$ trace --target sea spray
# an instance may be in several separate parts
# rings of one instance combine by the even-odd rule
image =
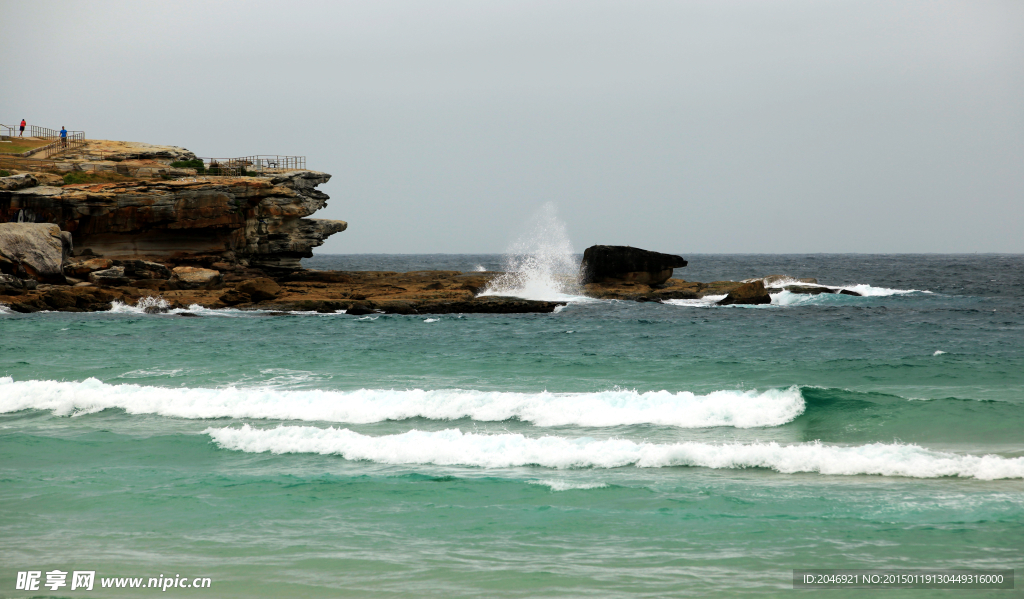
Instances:
[[[540,208],[528,221],[527,230],[509,247],[504,257],[504,273],[493,280],[481,295],[505,295],[537,300],[562,300],[582,294],[579,273],[580,261],[572,246],[565,225],[558,216],[555,205],[549,202]]]

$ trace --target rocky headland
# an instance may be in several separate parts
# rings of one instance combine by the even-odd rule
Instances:
[[[327,237],[348,228],[344,221],[308,218],[327,204],[328,196],[317,188],[332,177],[321,171],[289,168],[206,169],[202,160],[184,148],[125,142],[94,141],[50,161],[5,161],[0,178],[0,303],[17,312],[109,310],[113,301],[136,305],[145,298],[153,311],[192,306],[289,311],[420,314],[553,312],[560,303],[481,294],[501,272],[424,271],[418,272],[310,271],[300,265]],[[838,290],[818,285],[813,279],[795,280],[781,276],[745,281],[692,282],[672,277],[674,270],[688,264],[683,257],[621,246],[593,246],[585,251],[579,278],[585,296],[646,302],[725,295],[720,304],[770,303],[770,293],[785,289],[797,293],[834,293]]]

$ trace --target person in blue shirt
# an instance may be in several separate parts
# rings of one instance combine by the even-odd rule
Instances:
[[[63,125],[60,134],[63,147],[67,145],[67,132],[64,126]]]

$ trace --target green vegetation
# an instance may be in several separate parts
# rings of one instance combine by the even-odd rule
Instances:
[[[243,165],[229,167],[225,165],[220,165],[216,162],[212,163],[210,167],[206,167],[204,163],[201,159],[196,159],[192,160],[175,161],[170,164],[171,167],[178,168],[195,168],[198,174],[219,175],[242,176],[259,176],[258,172],[246,170]]]
[[[176,161],[172,162],[169,166],[176,168],[192,168],[196,169],[198,175],[206,172],[204,162],[200,159],[192,159],[194,160]]]
[[[63,175],[64,185],[84,184],[114,182],[129,180],[133,180],[133,178],[107,171],[95,172],[87,172],[75,171]]]
[[[0,177],[6,177],[11,176],[11,173],[9,171],[0,169]]]

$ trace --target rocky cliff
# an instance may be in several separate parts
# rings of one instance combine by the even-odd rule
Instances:
[[[287,170],[259,176],[229,177],[196,177],[180,172],[155,178],[124,177],[117,181],[56,186],[46,184],[53,175],[32,174],[0,187],[0,222],[53,223],[72,234],[76,255],[96,255],[116,259],[146,259],[164,263],[212,265],[223,270],[238,266],[280,270],[299,270],[301,258],[312,256],[312,248],[321,245],[329,235],[345,230],[345,221],[305,218],[325,206],[328,196],[315,188],[331,179],[329,174],[308,170]],[[146,169],[157,171],[168,166],[150,160],[151,166],[111,162],[115,170]],[[62,163],[80,167],[83,161]]]

